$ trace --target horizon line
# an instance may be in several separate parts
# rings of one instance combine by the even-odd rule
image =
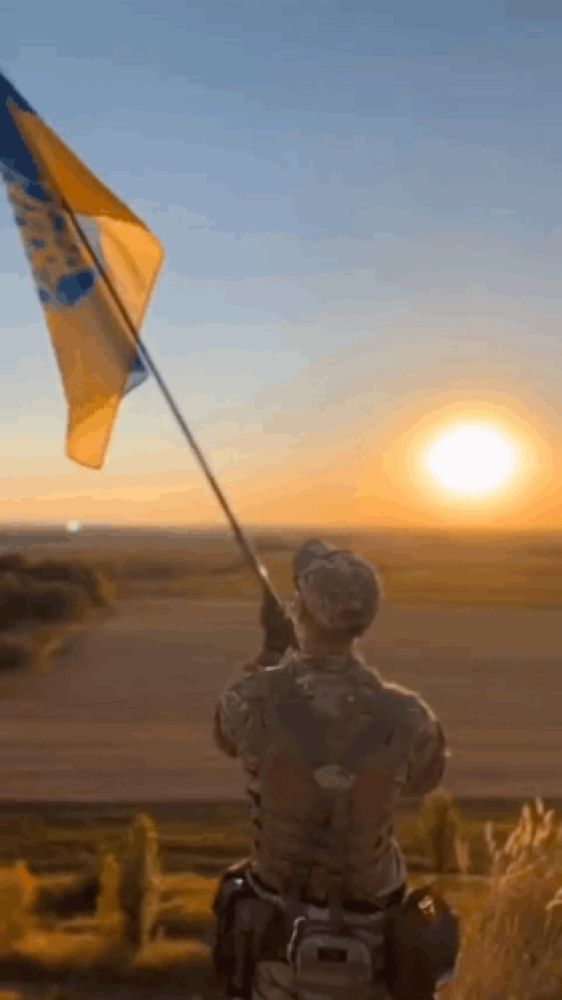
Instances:
[[[366,523],[308,521],[303,523],[281,522],[265,524],[247,522],[244,527],[248,531],[257,534],[274,531],[297,533],[309,531],[372,533],[409,534],[427,534],[506,535],[562,535],[562,526],[538,527],[525,527],[493,525],[417,524],[406,525]],[[79,535],[86,530],[207,532],[231,534],[231,527],[219,521],[215,522],[172,523],[162,522],[134,523],[122,521],[77,521],[79,528],[73,532],[68,530],[69,520],[29,521],[16,522],[0,520],[0,533],[7,533],[48,530],[57,530],[70,536]]]

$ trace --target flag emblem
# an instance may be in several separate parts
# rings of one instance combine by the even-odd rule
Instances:
[[[98,469],[103,463],[122,396],[148,376],[137,343],[146,308],[164,257],[160,243],[141,220],[103,184],[51,130],[4,76],[0,75],[0,168],[45,315],[60,371],[68,408],[67,455],[81,464]]]
[[[2,173],[14,214],[35,281],[41,303],[46,307],[62,308],[74,306],[92,291],[96,278],[95,267],[87,267],[81,256],[80,248],[63,213],[57,210],[56,201],[46,190],[45,186],[31,185],[11,171],[3,169]]]

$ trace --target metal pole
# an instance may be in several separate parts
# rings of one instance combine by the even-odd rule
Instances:
[[[58,199],[70,219],[105,283],[114,304],[125,325],[127,333],[133,342],[147,368],[154,378],[186,441],[192,450],[231,527],[238,543],[251,568],[263,589],[281,606],[280,600],[274,589],[265,566],[257,554],[250,540],[241,527],[227,499],[165,381],[150,353],[140,338],[130,317],[115,289],[111,280],[80,224],[64,198],[55,186]]]

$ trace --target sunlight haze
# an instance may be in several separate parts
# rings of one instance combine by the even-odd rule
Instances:
[[[242,522],[257,524],[476,525],[531,529],[562,528],[562,292],[562,228],[560,107],[562,20],[536,17],[497,0],[470,4],[324,0],[308,2],[109,2],[77,10],[71,1],[2,6],[2,70],[58,134],[147,224],[164,244],[167,259],[142,332]],[[73,465],[64,455],[66,413],[60,380],[40,307],[4,191],[0,200],[0,287],[2,343],[0,522],[222,524],[222,514],[150,380],[123,402],[104,470],[95,473]],[[486,504],[466,501],[487,488],[476,467],[451,499],[450,465],[429,478],[424,463],[429,440],[459,422],[489,420],[518,453]]]

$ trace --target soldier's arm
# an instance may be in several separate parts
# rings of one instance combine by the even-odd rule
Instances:
[[[264,634],[264,640],[262,649],[255,661],[256,666],[270,666],[277,665],[289,648],[298,649],[298,643],[294,623],[284,606],[274,597],[268,589],[264,589],[262,596],[262,602],[260,612],[260,621]]]
[[[255,709],[257,689],[257,681],[254,674],[248,671],[254,668],[250,665],[243,676],[224,691],[219,698],[215,709],[214,722],[214,740],[219,750],[229,756],[234,757],[238,756],[242,739],[250,722],[252,713]]]
[[[227,689],[220,697],[216,707],[214,719],[214,735],[215,743],[222,752],[232,757],[238,756],[240,743],[251,717],[260,681],[251,677],[265,668],[277,665],[289,648],[297,648],[298,644],[292,620],[283,607],[264,587],[260,612],[260,622],[264,635],[263,645],[257,656],[245,666],[243,676]]]
[[[403,790],[406,795],[417,796],[426,795],[439,785],[442,779],[447,758],[449,754],[443,729],[429,706],[420,700],[415,708],[418,719],[407,771],[406,781]]]

